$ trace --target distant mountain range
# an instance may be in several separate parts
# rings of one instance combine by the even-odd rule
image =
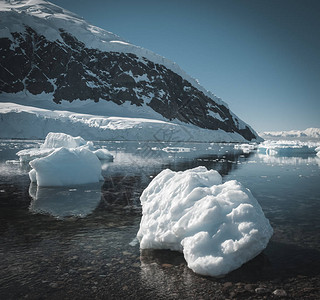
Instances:
[[[252,128],[237,117],[222,100],[206,90],[194,79],[187,74],[176,64],[150,51],[128,43],[116,35],[89,24],[82,18],[49,2],[41,0],[27,0],[23,1],[0,1],[0,102],[12,101],[20,104],[60,110],[65,109],[78,112],[80,106],[84,113],[106,116],[119,116],[118,112],[126,117],[156,119],[209,130],[213,133],[211,141],[215,141],[216,130],[227,132],[233,141],[251,141],[260,139],[258,135]],[[122,113],[114,107],[122,108],[127,113]],[[92,105],[92,103],[108,103],[108,105]]]
[[[260,134],[261,136],[267,138],[278,137],[276,138],[284,137],[282,138],[295,137],[303,137],[316,138],[320,138],[320,128],[309,128],[305,130],[297,130],[285,131],[281,131],[261,132]]]

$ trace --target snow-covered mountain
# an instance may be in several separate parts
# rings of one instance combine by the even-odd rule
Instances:
[[[183,126],[196,127],[210,130],[213,142],[216,131],[229,133],[232,141],[259,140],[259,136],[252,128],[237,117],[222,100],[206,90],[194,79],[187,74],[176,64],[150,51],[131,44],[114,34],[89,24],[82,18],[49,2],[41,0],[0,1],[0,102],[15,102],[20,104],[59,110],[66,109],[70,111],[99,115],[137,118],[142,117],[172,122]]]
[[[302,138],[300,137],[313,138],[320,139],[320,128],[309,128],[305,130],[298,130],[282,131],[278,131],[264,132],[260,133],[260,135],[266,138]]]

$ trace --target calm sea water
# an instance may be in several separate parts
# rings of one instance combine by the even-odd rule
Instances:
[[[19,150],[38,146],[41,141],[0,141],[0,299],[32,298],[102,298],[140,298],[145,297],[164,298],[168,295],[190,298],[201,295],[201,289],[214,288],[219,279],[205,278],[197,275],[188,269],[182,255],[171,251],[141,251],[134,239],[138,230],[141,216],[140,195],[149,182],[163,169],[184,170],[202,165],[220,172],[225,181],[235,179],[239,181],[250,190],[259,202],[274,229],[274,235],[265,251],[256,258],[222,280],[249,282],[283,279],[292,276],[318,276],[320,267],[320,159],[314,155],[294,157],[270,157],[253,152],[245,154],[230,144],[176,143],[95,142],[96,146],[108,148],[115,156],[114,162],[102,164],[104,182],[100,184],[62,188],[40,188],[30,184],[28,174],[29,166],[20,164],[15,154]]]

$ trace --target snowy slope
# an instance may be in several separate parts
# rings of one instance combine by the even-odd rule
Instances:
[[[40,0],[0,1],[0,102],[12,101],[14,103],[58,110],[66,109],[73,112],[83,112],[96,115],[155,119],[212,130],[212,137],[217,136],[217,132],[223,131],[230,135],[241,136],[248,140],[259,140],[257,133],[234,114],[222,100],[206,90],[194,79],[187,74],[175,63],[150,51],[128,43],[116,35],[87,23],[84,19],[47,1]]]
[[[215,131],[198,128],[194,126],[183,125],[157,120],[138,118],[110,117],[76,113],[68,111],[52,110],[10,103],[0,102],[0,121],[1,125],[0,138],[15,138],[38,139],[44,139],[49,132],[63,132],[75,136],[81,135],[84,138],[90,140],[114,140],[149,141],[184,141],[215,142],[245,142],[245,139],[237,133],[228,133],[222,130]]]

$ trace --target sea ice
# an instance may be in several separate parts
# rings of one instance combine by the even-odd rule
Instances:
[[[243,153],[249,153],[256,149],[257,147],[257,145],[255,144],[236,144],[235,146],[234,144],[234,149],[237,149],[242,150]]]
[[[177,153],[186,152],[190,152],[191,150],[190,148],[182,147],[166,147],[162,149],[162,151],[170,153]]]
[[[62,147],[57,149],[49,155],[45,157],[34,159],[29,163],[33,170],[31,170],[29,174],[31,182],[37,182],[37,186],[62,186],[78,184],[96,183],[103,179],[101,175],[101,163],[95,154],[91,151],[81,147],[69,149]]]
[[[267,245],[273,231],[260,206],[249,190],[245,188],[238,182],[234,180],[222,183],[222,178],[218,172],[213,170],[208,170],[204,167],[199,167],[181,172],[174,172],[168,169],[164,170],[156,176],[142,194],[141,199],[143,214],[137,236],[140,242],[140,249],[146,249],[150,248],[182,251],[190,268],[195,272],[203,275],[216,276],[221,276],[237,268],[260,253]]]

